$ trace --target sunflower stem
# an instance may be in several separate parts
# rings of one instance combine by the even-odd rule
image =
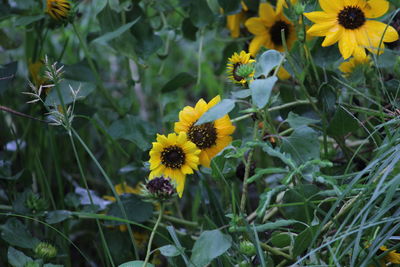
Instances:
[[[204,28],[202,28],[200,32],[199,44],[198,53],[198,61],[197,80],[196,85],[198,86],[200,85],[201,77],[201,62],[203,46],[204,38]]]
[[[246,202],[248,191],[248,185],[247,180],[249,176],[250,172],[251,163],[253,155],[253,150],[251,150],[248,155],[247,160],[245,158],[245,172],[243,180],[242,191],[242,195],[240,205],[240,213],[243,213],[245,209]],[[253,140],[257,139],[256,138],[257,133],[258,121],[256,120],[254,124],[253,131]]]
[[[158,218],[151,233],[148,244],[147,249],[146,256],[143,264],[142,267],[146,267],[150,257],[151,253],[151,248],[154,237],[157,229],[161,221],[164,211],[164,209],[165,207],[163,202],[161,202],[160,205],[160,210]]]

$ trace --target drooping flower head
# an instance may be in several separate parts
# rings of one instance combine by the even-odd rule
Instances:
[[[248,11],[248,8],[243,1],[241,2],[242,8],[241,12],[237,13],[238,14],[228,15],[227,18],[227,28],[229,29],[232,38],[238,38],[240,35],[240,27],[246,17],[245,13]]]
[[[200,164],[206,167],[210,166],[211,159],[224,148],[231,143],[232,139],[230,135],[234,132],[235,128],[232,124],[228,115],[223,116],[223,117],[211,122],[199,125],[195,125],[195,124],[201,116],[220,101],[220,96],[215,96],[208,104],[201,98],[194,107],[186,106],[179,114],[179,122],[175,122],[175,132],[180,133],[182,132],[187,133],[188,139],[196,145],[201,151],[200,156]]]
[[[177,194],[181,197],[184,189],[185,179],[186,174],[192,174],[194,170],[198,169],[200,151],[193,142],[190,141],[185,132],[179,132],[179,134],[172,133],[167,136],[163,135],[157,135],[157,142],[153,142],[153,146],[150,152],[150,168],[151,172],[148,178],[151,180],[157,177],[162,176],[169,178],[176,183]]]
[[[283,29],[286,42],[289,50],[296,39],[296,34],[294,26],[286,17],[282,12],[276,12],[270,4],[266,3],[261,3],[259,6],[259,17],[255,17],[248,19],[245,23],[245,25],[250,32],[255,35],[251,42],[249,47],[249,51],[254,57],[261,47],[265,47],[270,49],[274,49],[280,51],[284,51],[283,41],[281,33]]]
[[[250,53],[246,53],[245,51],[241,51],[239,54],[235,52],[228,60],[228,62],[227,66],[229,78],[235,83],[244,84],[247,82],[247,78],[252,77],[254,74],[254,68],[252,68],[252,71],[246,76],[242,74],[238,73],[239,68],[247,64],[250,64],[255,62],[255,60],[250,58]]]
[[[371,58],[368,56],[364,56],[366,57],[353,57],[349,60],[340,64],[339,69],[343,74],[344,72],[344,76],[348,76],[349,75],[354,71],[357,66],[364,65],[370,65],[371,63]]]
[[[66,0],[47,0],[47,9],[46,11],[53,19],[58,21],[65,20],[68,16],[71,9],[71,5],[70,1]]]
[[[325,36],[322,46],[326,47],[334,44],[338,42],[340,52],[345,60],[353,55],[359,58],[365,58],[366,54],[365,49],[373,53],[377,53],[383,50],[384,44],[379,42],[392,42],[398,40],[398,33],[394,28],[381,22],[369,19],[377,18],[382,16],[389,10],[389,2],[385,0],[371,0],[367,1],[363,0],[318,0],[323,11],[312,12],[304,14],[308,19],[315,23],[306,33],[312,36]]]

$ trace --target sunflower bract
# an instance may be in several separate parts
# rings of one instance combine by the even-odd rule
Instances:
[[[71,9],[71,5],[70,1],[66,0],[47,0],[47,9],[46,11],[53,19],[58,20],[63,20],[67,18]]]

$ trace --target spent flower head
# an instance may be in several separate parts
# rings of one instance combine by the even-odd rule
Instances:
[[[167,200],[171,198],[176,194],[176,190],[174,186],[171,182],[171,179],[161,176],[152,179],[148,181],[144,187],[145,196],[149,197],[149,198],[162,201]]]

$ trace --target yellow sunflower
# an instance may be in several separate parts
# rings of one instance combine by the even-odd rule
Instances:
[[[241,51],[239,54],[235,52],[228,60],[227,68],[229,77],[234,83],[244,84],[248,81],[247,80],[246,78],[253,77],[254,73],[254,71],[247,76],[249,77],[245,77],[238,75],[237,71],[239,67],[246,64],[250,64],[255,62],[255,60],[250,58],[251,57],[250,53],[246,53],[245,51]]]
[[[397,253],[396,250],[393,250],[384,256],[384,260],[387,262],[393,263],[396,264],[400,264],[400,253]],[[380,250],[385,251],[389,250],[388,249],[386,246],[382,246],[381,245]]]
[[[179,114],[179,122],[175,122],[175,132],[179,133],[183,132],[187,133],[189,140],[193,142],[201,151],[200,156],[200,164],[206,167],[210,166],[211,159],[223,149],[231,143],[232,139],[230,135],[234,132],[235,128],[232,124],[228,115],[226,115],[221,118],[211,122],[196,126],[194,125],[201,116],[212,107],[216,105],[221,100],[219,95],[212,99],[208,104],[201,98],[194,107],[186,106]]]
[[[354,70],[357,66],[363,65],[367,65],[371,64],[371,58],[368,56],[364,56],[366,57],[353,57],[349,60],[340,64],[339,69],[345,76],[349,76]]]
[[[287,0],[277,0],[276,7],[276,13],[279,13],[283,11],[283,8],[288,8],[286,1]],[[292,5],[296,3],[298,1],[296,0],[290,0],[290,2]]]
[[[270,4],[266,3],[261,3],[259,6],[259,17],[255,17],[248,19],[245,23],[245,25],[250,32],[255,35],[251,42],[249,47],[249,51],[254,57],[261,47],[265,47],[270,49],[274,49],[280,51],[284,51],[283,42],[281,35],[281,31],[284,30],[284,34],[288,48],[290,49],[296,39],[296,34],[294,26],[285,16],[282,12],[276,12]]]
[[[238,38],[240,35],[240,28],[241,24],[244,20],[246,16],[245,15],[245,14],[248,10],[248,8],[243,1],[242,3],[241,1],[242,8],[241,12],[233,15],[228,15],[227,18],[227,27],[231,33],[231,37],[234,38]]]
[[[345,60],[352,55],[362,58],[366,56],[365,48],[374,53],[384,49],[384,44],[379,42],[392,42],[398,40],[398,32],[392,27],[379,21],[371,20],[366,20],[383,16],[389,10],[389,2],[385,0],[371,0],[367,1],[363,0],[318,0],[323,11],[312,12],[304,14],[308,19],[315,23],[307,32],[310,36],[325,36],[322,46],[326,47],[339,42],[339,50]]]
[[[185,132],[179,132],[179,134],[172,133],[167,136],[163,135],[157,135],[157,142],[153,142],[153,146],[149,154],[150,156],[150,171],[149,180],[162,175],[168,177],[175,181],[178,195],[181,197],[183,192],[186,174],[192,174],[194,170],[198,169],[200,151],[196,146],[196,145],[189,140]]]
[[[53,19],[58,20],[63,20],[67,18],[69,13],[71,9],[71,5],[70,1],[66,0],[47,0],[47,9],[46,11]]]

